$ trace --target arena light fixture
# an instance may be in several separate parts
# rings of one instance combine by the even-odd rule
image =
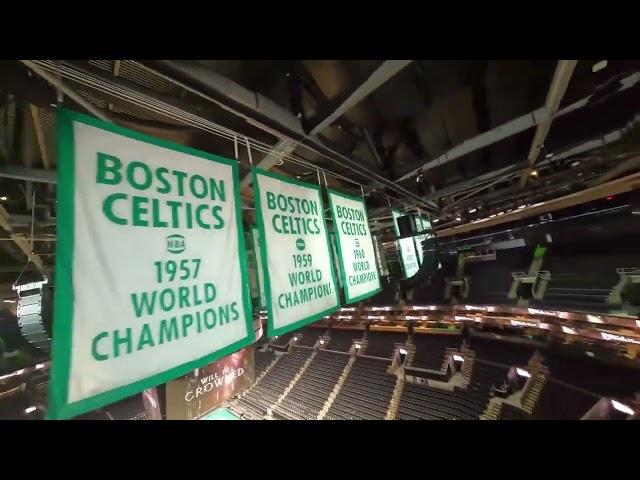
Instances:
[[[321,339],[320,342],[321,345],[324,345],[325,341],[324,343],[324,340]]]
[[[355,349],[360,349],[361,347],[362,346],[358,343],[355,344]]]
[[[400,354],[405,355],[407,354],[407,351],[404,349],[400,348],[399,351]]]
[[[622,403],[612,399],[611,402],[613,408],[623,413],[625,413],[629,415],[634,415],[634,410]]]
[[[454,354],[453,357],[454,361],[463,362],[464,362],[464,357],[460,355],[456,354]]]
[[[28,407],[23,411],[27,414],[29,414],[35,411],[36,411],[37,408],[35,406],[31,406],[29,407]]]
[[[597,323],[601,324],[604,323],[601,318],[600,316],[587,314],[587,320],[592,323]]]
[[[531,374],[527,371],[523,369],[519,368],[516,368],[516,371],[518,375],[526,378],[530,378],[531,376]]]

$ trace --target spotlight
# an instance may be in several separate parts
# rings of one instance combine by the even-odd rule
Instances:
[[[537,170],[533,170],[530,172],[530,176],[533,177],[538,177],[538,172]]]

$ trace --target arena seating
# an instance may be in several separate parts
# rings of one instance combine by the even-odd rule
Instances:
[[[255,364],[255,377],[258,378],[264,371],[267,367],[275,358],[275,354],[270,351],[261,351],[256,349],[254,354]]]
[[[277,399],[283,392],[308,358],[312,352],[312,350],[293,347],[289,353],[284,353],[282,357],[277,362],[257,384],[247,392],[247,394],[239,399],[240,406],[244,406],[247,413],[253,413],[254,415],[263,416],[267,414],[267,408],[276,403]]]
[[[507,403],[503,403],[501,409],[500,413],[499,420],[529,420],[531,419],[529,414],[523,410]]]
[[[461,344],[463,338],[459,335],[447,335],[443,334],[439,335],[414,333],[411,338],[415,346],[415,353],[411,365],[416,367],[436,370],[440,370],[445,352],[447,348],[458,348]]]
[[[550,307],[564,307],[590,311],[600,311],[608,309],[605,302],[609,293],[618,281],[618,276],[615,270],[616,266],[625,266],[625,258],[617,259],[614,254],[609,263],[603,260],[602,256],[603,252],[593,255],[589,252],[571,252],[571,254],[561,249],[551,248],[544,259],[543,269],[552,272],[543,301],[544,305]],[[604,270],[602,264],[612,265]]]
[[[312,420],[316,418],[329,396],[349,359],[349,355],[319,351],[301,377],[283,400],[275,409],[275,413],[287,419],[303,419]]]
[[[295,332],[289,332],[284,334],[277,337],[273,343],[274,345],[281,346],[285,346],[293,336]]]
[[[640,370],[636,368],[625,367],[618,365],[608,365],[587,356],[568,355],[558,352],[547,352],[544,363],[548,368],[552,377],[565,383],[588,390],[604,396],[631,396],[636,392],[640,391]]]
[[[505,365],[502,365],[486,362],[480,359],[475,359],[471,376],[467,389],[468,391],[475,392],[479,394],[488,395],[492,386],[500,387],[507,377],[510,367]]]
[[[470,290],[466,302],[473,303],[504,304],[511,303],[507,296],[513,281],[512,272],[527,271],[534,255],[530,247],[520,247],[515,249],[500,250],[496,252],[497,257],[495,261],[472,262],[465,265],[465,275],[469,278]]]
[[[588,392],[551,379],[547,379],[532,415],[532,419],[559,420],[576,420],[581,418],[600,398],[596,395]]]
[[[464,391],[452,392],[426,386],[409,383],[405,383],[396,416],[399,420],[477,420],[479,415],[484,409],[486,401],[479,397]]]
[[[476,354],[476,358],[478,358],[511,366],[521,366],[526,365],[533,354],[535,349],[532,346],[489,339],[472,336],[470,342],[470,348]]]
[[[393,375],[387,373],[388,361],[364,357],[359,357],[355,361],[347,378],[326,415],[325,419],[384,419],[387,411],[397,378]]]
[[[329,331],[330,341],[322,347],[322,348],[336,351],[347,352],[350,350],[354,340],[358,340],[362,338],[365,330],[347,330],[333,329]]]
[[[369,331],[367,334],[368,345],[364,354],[368,356],[372,356],[386,358],[391,358],[394,352],[396,343],[405,343],[407,339],[407,333]]]
[[[318,328],[308,327],[301,330],[302,335],[296,345],[302,346],[313,347],[319,338],[321,336],[325,334],[327,330],[323,328]]]

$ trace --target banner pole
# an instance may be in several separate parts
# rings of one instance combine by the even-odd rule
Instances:
[[[248,137],[245,137],[246,148],[247,148],[249,162],[251,167],[253,167],[253,164],[251,151]]]
[[[317,174],[318,182],[319,186],[323,186],[321,185],[320,170],[317,170]]]
[[[237,135],[234,135],[233,139],[234,147],[234,152],[235,158],[239,163],[238,145],[237,139]]]

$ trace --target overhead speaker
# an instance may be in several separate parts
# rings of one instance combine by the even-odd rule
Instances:
[[[13,290],[17,292],[19,300],[17,310],[18,324],[23,338],[38,350],[46,354],[50,354],[51,339],[50,305],[51,306],[49,289],[46,286],[48,282],[46,278],[40,281],[32,282],[13,286]]]
[[[401,237],[412,236],[417,232],[415,218],[413,215],[407,215],[400,217],[398,217],[397,221],[398,225],[398,229]]]

